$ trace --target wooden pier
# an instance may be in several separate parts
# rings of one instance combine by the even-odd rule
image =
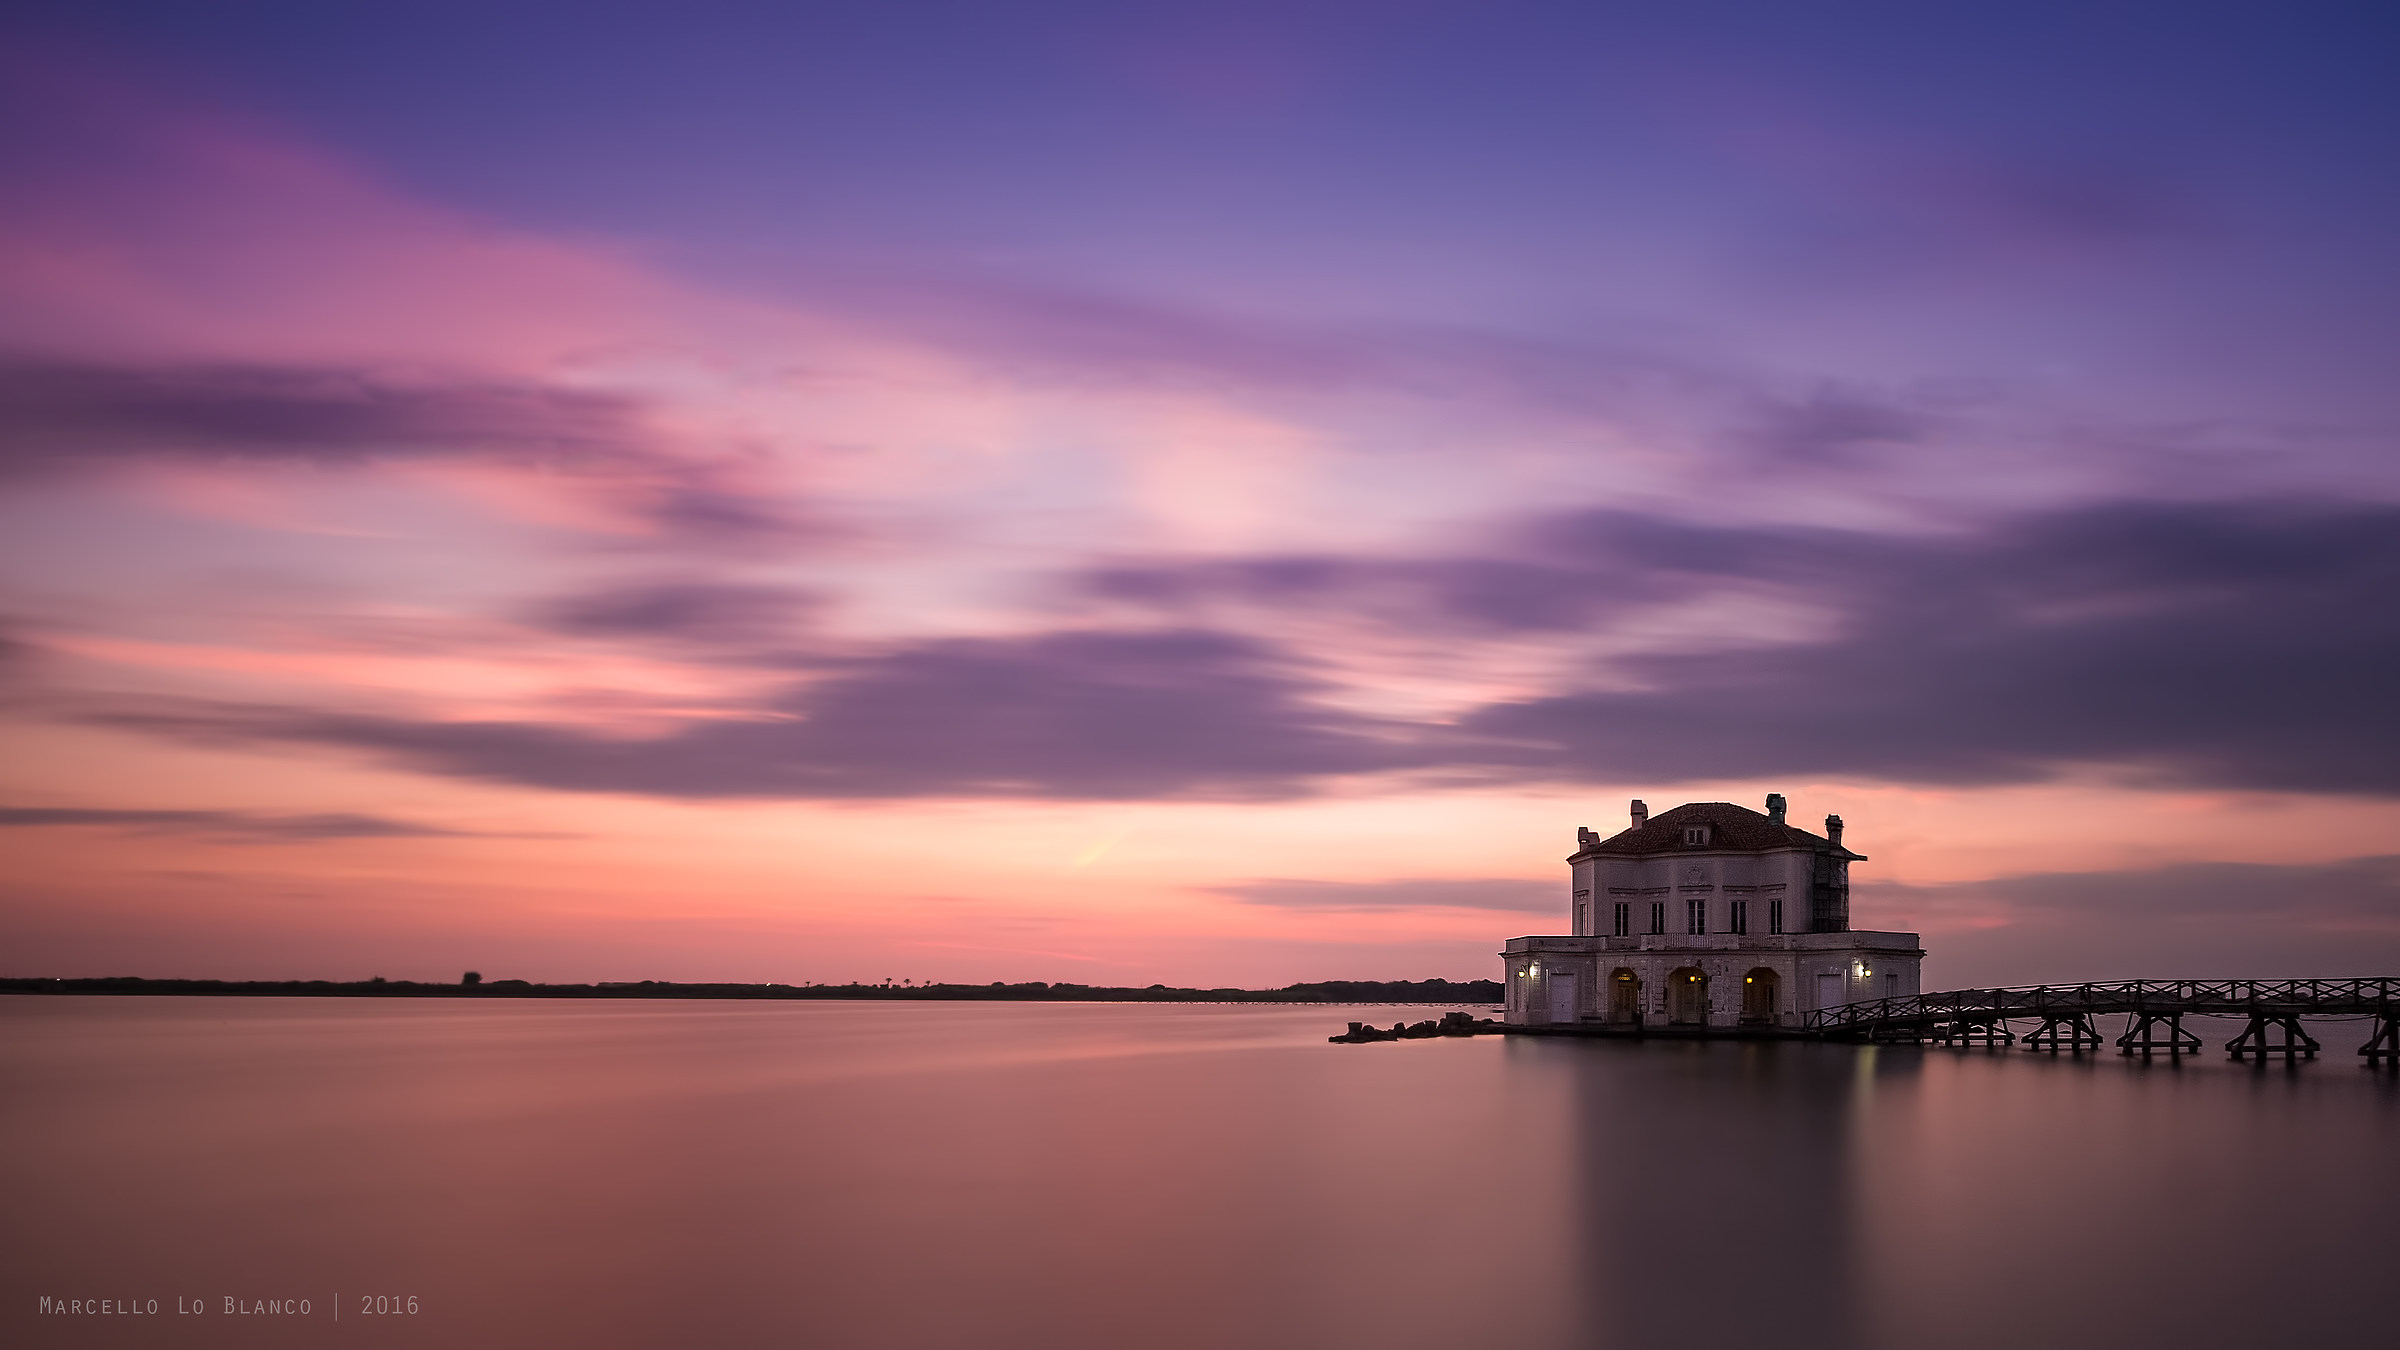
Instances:
[[[2314,1059],[2323,1046],[2302,1027],[2301,1018],[2365,1018],[2374,1030],[2357,1052],[2375,1067],[2400,1067],[2400,977],[2339,979],[2134,981],[1958,990],[1863,1001],[1806,1013],[1802,1034],[1827,1039],[1999,1049],[2020,1042],[2026,1049],[2074,1054],[2099,1051],[2107,1042],[2095,1019],[2123,1015],[2127,1029],[2113,1041],[2122,1055],[2182,1057],[2203,1050],[2201,1038],[2182,1024],[2185,1017],[2242,1018],[2245,1028],[2224,1047],[2233,1058]],[[2035,1022],[2032,1033],[2017,1037],[2011,1022]]]

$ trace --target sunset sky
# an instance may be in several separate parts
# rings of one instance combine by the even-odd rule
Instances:
[[[1860,926],[1924,932],[1927,988],[2081,978],[2390,973],[2400,951],[2400,12],[2390,7],[1458,4],[506,5],[31,3],[0,19],[0,974],[224,977],[1051,981],[1268,985],[1322,978],[1495,978],[1503,938],[1563,929],[1575,828],[1622,829],[1628,805],[1790,796],[1796,822],[1846,817]]]

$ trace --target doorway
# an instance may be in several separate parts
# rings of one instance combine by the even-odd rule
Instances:
[[[1744,1024],[1761,1025],[1775,1022],[1779,1005],[1779,976],[1773,969],[1761,967],[1752,970],[1745,976],[1741,1020]]]
[[[1554,970],[1546,977],[1549,1019],[1552,1024],[1571,1023],[1579,1020],[1578,1001],[1578,977],[1575,972]]]
[[[1669,1023],[1681,1025],[1704,1025],[1707,1017],[1707,982],[1705,974],[1699,968],[1685,967],[1673,971],[1668,978]]]
[[[1839,971],[1819,972],[1816,978],[1817,988],[1816,1006],[1820,1009],[1827,1009],[1839,1006],[1846,1001],[1844,997],[1844,977]]]
[[[1620,968],[1612,973],[1609,985],[1608,1021],[1615,1024],[1632,1025],[1640,1022],[1641,988],[1639,979],[1630,969]]]

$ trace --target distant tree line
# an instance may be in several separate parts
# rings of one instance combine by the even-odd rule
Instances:
[[[649,981],[594,984],[537,984],[515,979],[486,980],[473,972],[459,984],[374,979],[367,981],[226,981],[115,977],[62,979],[0,978],[0,993],[240,996],[353,996],[376,997],[771,999],[820,999],[910,1001],[1036,1001],[1476,1004],[1501,1002],[1504,987],[1496,980],[1322,981],[1268,989],[1089,986],[1075,983],[907,984],[762,984]]]

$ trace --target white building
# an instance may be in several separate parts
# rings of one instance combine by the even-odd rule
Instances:
[[[1570,935],[1513,938],[1505,946],[1508,1023],[1631,1029],[1643,1027],[1794,1027],[1807,1011],[1867,999],[1918,993],[1922,950],[1914,933],[1854,930],[1850,927],[1848,866],[1867,859],[1843,846],[1842,818],[1828,815],[1823,837],[1787,824],[1784,795],[1770,794],[1765,815],[1730,803],[1692,803],[1651,818],[1642,800],[1631,802],[1631,827],[1605,839],[1582,828],[1571,864]]]

